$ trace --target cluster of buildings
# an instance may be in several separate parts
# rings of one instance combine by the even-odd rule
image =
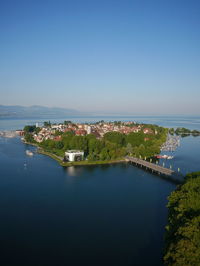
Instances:
[[[62,133],[71,132],[77,136],[85,136],[89,134],[92,134],[96,136],[96,138],[102,138],[106,133],[111,132],[118,132],[124,134],[135,133],[142,132],[147,135],[143,140],[148,141],[149,139],[148,135],[157,135],[157,131],[145,126],[146,125],[139,124],[139,125],[133,122],[101,122],[93,123],[94,124],[82,123],[74,123],[70,122],[61,124],[49,124],[40,128],[36,123],[36,129],[33,133],[33,137],[35,141],[39,143],[43,141],[48,139],[56,141],[60,141],[62,138]],[[84,152],[76,150],[69,150],[65,152],[64,160],[74,162],[72,161],[83,160],[84,156]],[[22,130],[16,130],[16,134],[23,136],[26,132]]]
[[[137,133],[141,131],[145,134],[157,134],[157,132],[152,130],[151,128],[147,128],[142,125],[137,125],[133,122],[101,122],[92,124],[81,123],[77,123],[57,124],[53,124],[50,126],[46,127],[42,127],[38,134],[34,134],[33,138],[34,136],[35,141],[40,142],[44,140],[51,139],[57,141],[61,140],[61,136],[58,134],[55,135],[56,132],[60,132],[62,133],[69,132],[73,132],[75,135],[80,136],[85,136],[89,134],[93,134],[94,135],[98,138],[102,138],[107,132],[119,132],[124,134],[128,134],[132,132]]]
[[[47,127],[43,126],[40,131],[36,134],[35,132],[33,136],[36,142],[41,142],[45,140],[49,139],[57,141],[61,140],[61,135],[55,133],[60,132],[60,133],[71,132],[78,136],[85,136],[89,134],[92,134],[96,136],[96,138],[102,138],[106,133],[111,132],[119,132],[124,134],[128,134],[133,132],[136,133],[141,132],[141,131],[145,134],[157,134],[157,133],[156,129],[155,131],[150,128],[148,128],[143,125],[137,125],[133,122],[117,122],[119,123],[111,122],[98,122],[100,123],[89,124],[79,123],[57,124],[53,124]],[[22,130],[17,130],[16,129],[15,134],[22,136],[26,133]]]

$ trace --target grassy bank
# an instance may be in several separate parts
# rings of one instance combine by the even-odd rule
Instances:
[[[71,166],[76,166],[93,165],[98,165],[109,164],[120,163],[125,162],[125,159],[108,160],[102,161],[82,161],[68,162],[64,162],[61,157],[58,156],[52,153],[45,151],[40,148],[38,148],[38,153],[49,156],[50,157],[55,160],[62,166],[68,167]]]
[[[28,142],[24,140],[22,140],[23,143],[29,145],[31,145],[37,147],[39,146],[35,143],[29,142]]]

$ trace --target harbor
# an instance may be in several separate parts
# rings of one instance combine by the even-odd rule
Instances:
[[[0,131],[0,137],[9,138],[13,138],[19,136],[16,131]]]
[[[0,137],[9,138],[14,138],[20,136],[24,135],[23,134],[23,130],[6,130],[4,131],[0,131]]]
[[[171,152],[176,150],[178,146],[179,148],[180,144],[180,136],[175,136],[168,134],[166,142],[161,146],[161,151],[171,151]]]

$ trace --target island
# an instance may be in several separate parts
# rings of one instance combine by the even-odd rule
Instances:
[[[71,121],[64,121],[63,123],[53,124],[47,121],[40,127],[37,125],[28,125],[24,127],[23,133],[25,142],[37,146],[39,152],[50,156],[59,162],[63,166],[97,164],[114,163],[124,161],[125,156],[132,156],[145,159],[150,158],[160,153],[161,146],[167,140],[168,129],[156,125],[146,124],[140,124],[131,121],[127,122],[118,121],[110,122],[102,121],[104,120],[94,123],[75,123]],[[71,153],[78,154],[75,156]],[[69,158],[75,158],[73,160]]]

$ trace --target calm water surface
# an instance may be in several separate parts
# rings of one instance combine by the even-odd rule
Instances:
[[[148,123],[155,124],[166,127],[187,127],[185,128],[200,130],[200,116],[127,116],[129,117],[124,116],[120,116],[116,117],[111,116],[101,117],[103,116],[99,117],[67,117],[56,119],[52,119],[49,117],[41,119],[42,118],[26,119],[4,119],[0,118],[0,130],[22,129],[25,125],[29,124],[34,124],[38,121],[40,125],[42,125],[44,121],[50,121],[53,123],[57,123],[62,122],[65,120],[70,120],[74,122],[94,122],[102,120],[107,121],[133,121],[141,123]]]
[[[0,138],[0,200],[1,218],[0,222],[1,246],[1,259],[4,265],[138,265],[161,265],[164,227],[166,223],[167,211],[165,207],[169,193],[174,189],[174,185],[148,173],[129,165],[124,164],[109,166],[62,168],[53,159],[37,154],[30,158],[25,155],[26,145],[22,144],[19,139],[4,139]]]
[[[175,189],[175,185],[149,173],[128,164],[121,164],[108,166],[78,167],[63,168],[50,158],[39,154],[29,157],[25,155],[25,149],[35,149],[22,143],[19,138],[10,139],[0,138],[0,204],[1,216],[0,223],[1,245],[1,265],[86,265],[90,266],[101,265],[162,265],[163,234],[167,219],[167,211],[166,207],[167,197],[171,191]],[[183,174],[192,171],[200,171],[200,137],[186,137],[181,140],[181,145],[174,154],[174,159],[166,161],[167,166],[172,165],[174,169],[180,168]],[[0,122],[0,128],[12,129],[12,121]],[[25,120],[16,122],[13,128],[17,127]],[[164,163],[161,159],[160,164]]]

